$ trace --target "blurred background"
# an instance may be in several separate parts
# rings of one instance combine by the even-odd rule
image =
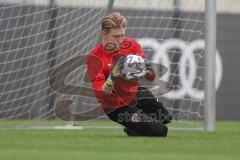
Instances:
[[[86,55],[98,44],[101,18],[111,11],[120,11],[128,20],[127,35],[136,38],[142,45],[148,59],[158,63],[162,63],[169,67],[169,75],[164,79],[176,85],[179,90],[185,90],[185,93],[158,96],[174,114],[185,113],[181,115],[187,119],[203,119],[203,95],[202,91],[204,83],[204,50],[203,43],[205,32],[205,1],[201,0],[115,0],[113,6],[106,0],[0,0],[0,119],[14,119],[18,118],[31,119],[54,118],[54,107],[56,103],[64,98],[70,99],[74,101],[75,110],[86,111],[99,106],[96,99],[80,95],[74,95],[59,93],[49,87],[49,74],[70,59],[79,55]],[[240,115],[240,76],[239,72],[240,66],[240,0],[217,0],[217,68],[216,72],[217,86],[216,116],[218,120],[240,120]],[[83,78],[86,70],[82,67],[78,67],[66,77],[65,83],[77,86],[87,86]],[[189,47],[193,47],[187,60],[182,62],[181,57],[188,51]],[[185,66],[186,70],[182,71],[181,65]],[[186,88],[186,83],[192,85]],[[164,50],[164,46],[171,46]],[[183,48],[177,44],[183,44]],[[195,63],[190,62],[193,58]]]

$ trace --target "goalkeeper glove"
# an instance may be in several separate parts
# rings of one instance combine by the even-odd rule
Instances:
[[[127,80],[130,81],[134,82],[135,81],[139,81],[141,79],[145,76],[147,72],[144,70],[142,72],[131,75],[131,77],[129,76]]]
[[[106,82],[108,86],[113,86],[116,81],[118,78],[124,76],[121,74],[122,68],[123,70],[125,58],[124,57],[120,57],[118,61],[111,72]]]
[[[145,78],[148,80],[153,81],[155,79],[156,75],[156,74],[152,66],[152,63],[148,60],[144,60],[145,62],[146,69],[146,73]]]
[[[153,70],[152,65],[150,61],[146,59],[144,59],[144,61],[146,66],[147,74],[148,72]]]

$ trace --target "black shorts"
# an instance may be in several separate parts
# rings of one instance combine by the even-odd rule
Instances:
[[[139,90],[135,101],[129,105],[119,108],[111,110],[112,109],[104,109],[104,110],[106,114],[111,120],[124,126],[130,130],[135,132],[140,135],[145,136],[166,136],[168,130],[165,124],[170,123],[170,122],[172,118],[170,114],[167,109],[163,106],[163,104],[156,99],[149,90],[143,87],[139,87]]]

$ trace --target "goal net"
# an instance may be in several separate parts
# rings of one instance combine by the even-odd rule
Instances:
[[[92,0],[85,1],[83,0],[48,0],[42,1],[0,0],[0,38],[1,42],[0,55],[0,113],[0,127],[17,127],[21,125],[39,126],[43,125],[68,124],[61,116],[61,111],[56,114],[56,106],[63,107],[67,105],[71,106],[71,112],[84,116],[83,118],[80,116],[79,120],[105,118],[100,109],[96,99],[88,94],[89,88],[89,84],[84,79],[86,68],[80,64],[82,58],[94,48],[98,42],[101,18],[110,10],[119,11],[126,17],[128,21],[127,36],[135,38],[142,46],[149,60],[166,66],[169,70],[160,79],[173,84],[173,90],[165,94],[160,93],[153,88],[155,96],[159,98],[173,115],[174,119],[171,127],[184,128],[202,128],[202,124],[204,117],[203,111],[204,83],[204,38],[205,34],[204,1],[196,0],[114,0],[111,8],[111,1],[105,0],[98,1]],[[65,78],[59,77],[50,77],[54,74],[60,73]],[[60,85],[51,88],[57,81],[61,81]],[[67,117],[69,121],[74,114],[70,113]],[[73,118],[72,120],[80,124],[82,122]],[[79,87],[86,88],[82,91]],[[65,109],[64,112],[70,112]],[[222,75],[218,74],[218,78]],[[221,82],[217,81],[217,85]]]

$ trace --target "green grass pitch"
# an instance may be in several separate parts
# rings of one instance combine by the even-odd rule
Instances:
[[[167,138],[163,138],[131,137],[127,137],[120,128],[106,129],[92,128],[80,130],[73,130],[25,129],[0,129],[0,160],[66,160],[75,160],[79,159],[86,160],[93,160],[102,159],[106,160],[111,159],[118,160],[126,160],[130,159],[139,160],[154,160],[158,159],[169,160],[214,160],[240,160],[240,122],[234,121],[230,122],[217,122],[217,132],[189,131],[172,131],[170,130]],[[108,121],[90,121],[82,123],[84,125],[91,125],[95,126],[102,125],[109,126],[107,125],[119,126]],[[1,127],[5,122],[0,122]]]

